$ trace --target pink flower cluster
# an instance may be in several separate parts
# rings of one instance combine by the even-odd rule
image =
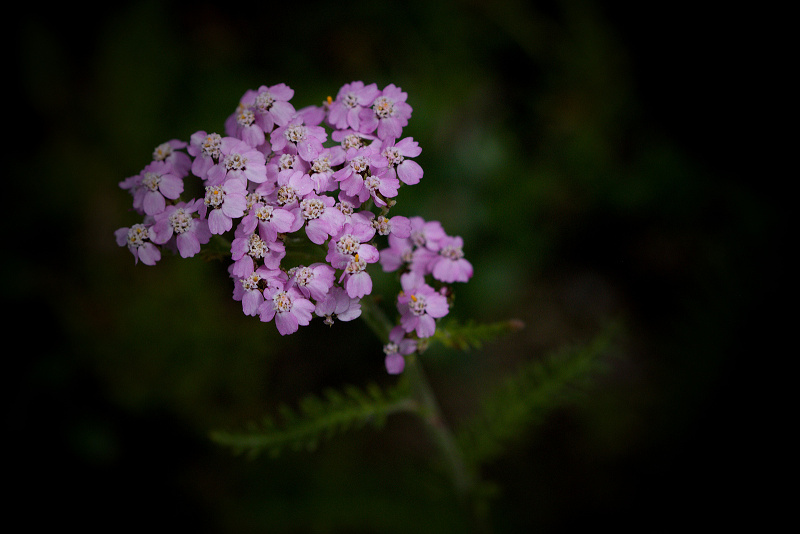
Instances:
[[[399,320],[384,348],[389,373],[403,372],[404,356],[416,351],[418,341],[433,336],[437,320],[449,313],[450,283],[469,281],[473,266],[464,258],[461,237],[447,235],[439,222],[391,214],[401,187],[419,183],[424,171],[414,159],[422,152],[416,140],[401,135],[412,114],[405,92],[391,84],[380,90],[377,85],[355,81],[341,87],[335,98],[297,110],[291,102],[295,91],[283,83],[246,91],[224,124],[222,133],[197,131],[187,141],[173,140],[159,145],[143,171],[118,183],[133,196],[132,210],[142,217],[139,223],[115,231],[117,244],[128,248],[136,261],[155,266],[165,248],[187,258],[197,255],[213,236],[230,237],[231,262],[228,271],[233,283],[233,298],[241,302],[243,314],[274,322],[281,336],[293,333],[317,316],[327,324],[355,319],[361,315],[361,299],[373,292],[369,266],[378,263],[385,272],[398,272],[402,289],[396,301]],[[319,251],[315,260],[299,265],[287,265],[287,248]],[[184,199],[186,179],[198,182],[198,198]]]

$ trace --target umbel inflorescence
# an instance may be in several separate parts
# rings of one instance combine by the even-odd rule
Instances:
[[[197,131],[187,141],[171,140],[156,147],[151,162],[139,173],[118,184],[132,195],[132,210],[142,217],[141,222],[115,231],[117,244],[128,247],[137,264],[156,265],[164,248],[187,258],[197,255],[213,236],[229,237],[233,298],[241,302],[243,314],[274,322],[281,336],[293,333],[316,317],[330,325],[336,320],[349,321],[361,316],[361,299],[373,293],[370,270],[376,262],[386,272],[398,272],[401,289],[396,300],[398,320],[384,347],[388,373],[402,373],[405,355],[415,352],[419,342],[434,335],[438,320],[449,313],[452,293],[449,285],[470,280],[473,266],[464,258],[462,238],[446,234],[440,222],[391,214],[401,187],[419,183],[424,171],[414,159],[422,152],[416,140],[401,135],[412,113],[405,91],[391,84],[382,89],[356,81],[342,86],[335,98],[297,110],[291,102],[295,91],[283,83],[246,91],[220,133]],[[316,248],[319,254],[305,264],[287,265],[287,250]],[[196,195],[190,199],[188,180],[195,180]]]

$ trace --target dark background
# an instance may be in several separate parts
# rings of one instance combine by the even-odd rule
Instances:
[[[400,416],[379,433],[366,428],[325,444],[318,452],[247,461],[209,442],[208,431],[243,424],[329,385],[393,382],[385,375],[379,343],[363,325],[313,326],[287,338],[238,311],[222,266],[166,256],[157,267],[134,266],[130,252],[115,245],[113,231],[138,221],[117,182],[142,170],[156,144],[201,130],[218,130],[245,90],[283,82],[295,89],[295,107],[318,103],[352,80],[402,86],[414,111],[406,133],[420,142],[425,176],[418,186],[402,190],[398,212],[440,220],[449,233],[463,236],[476,277],[458,288],[455,317],[488,321],[522,318],[525,330],[466,354],[433,349],[424,359],[451,424],[467,418],[482,394],[518,365],[564,345],[589,340],[611,320],[626,325],[621,358],[582,404],[556,411],[538,428],[523,428],[504,456],[486,466],[484,475],[502,488],[492,508],[497,532],[571,532],[599,526],[634,532],[669,532],[686,525],[719,527],[759,513],[749,477],[765,471],[762,445],[771,443],[761,387],[776,365],[772,344],[781,330],[771,302],[782,295],[786,218],[778,200],[786,195],[761,144],[776,133],[758,122],[775,101],[761,96],[769,74],[755,15],[670,3],[669,8],[608,6],[590,1],[453,2],[245,4],[122,2],[76,13],[70,6],[24,11],[11,23],[7,149],[3,299],[7,320],[6,418],[12,516],[31,528],[69,525],[95,532],[140,528],[204,532],[463,532],[466,528],[443,477],[429,465],[433,448],[417,424]]]

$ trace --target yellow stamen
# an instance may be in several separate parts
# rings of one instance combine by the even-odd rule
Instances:
[[[417,302],[417,298],[414,294],[410,295],[411,300],[415,302]]]
[[[354,258],[355,262],[359,262],[359,257],[358,253],[356,253]]]
[[[327,96],[327,102],[329,105],[332,104],[333,99],[332,98],[331,96]]]

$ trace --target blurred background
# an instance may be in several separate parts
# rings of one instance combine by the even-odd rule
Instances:
[[[449,234],[462,236],[476,276],[456,289],[455,318],[482,321],[522,319],[527,328],[469,353],[432,349],[423,359],[452,426],[467,418],[485,392],[520,365],[567,344],[588,341],[614,320],[626,326],[620,357],[583,403],[554,412],[540,426],[522,429],[505,454],[482,473],[500,488],[491,508],[497,532],[570,532],[601,524],[625,532],[667,532],[686,523],[714,525],[729,519],[750,490],[739,485],[748,473],[749,438],[763,429],[741,384],[759,382],[759,359],[775,328],[767,301],[777,292],[782,263],[777,230],[784,226],[777,189],[763,171],[745,124],[755,107],[742,79],[758,76],[758,59],[736,15],[699,11],[686,3],[660,8],[607,6],[593,0],[355,2],[260,3],[252,5],[142,1],[106,3],[76,15],[68,4],[39,12],[25,6],[9,33],[11,127],[23,129],[9,156],[6,245],[2,265],[3,304],[19,344],[7,346],[6,440],[11,446],[11,507],[30,528],[70,524],[91,532],[138,528],[207,532],[368,533],[467,531],[446,478],[431,467],[432,445],[416,421],[398,415],[382,430],[363,429],[325,444],[316,453],[247,460],[209,442],[209,431],[237,427],[328,386],[394,382],[384,371],[380,343],[363,324],[313,325],[288,338],[242,314],[222,265],[165,256],[157,267],[135,266],[131,253],[115,244],[113,230],[139,222],[118,182],[144,168],[157,144],[201,130],[217,131],[246,90],[283,82],[295,89],[294,107],[317,104],[352,80],[401,86],[414,110],[405,134],[420,142],[425,176],[419,185],[401,190],[397,212],[440,220]]]

